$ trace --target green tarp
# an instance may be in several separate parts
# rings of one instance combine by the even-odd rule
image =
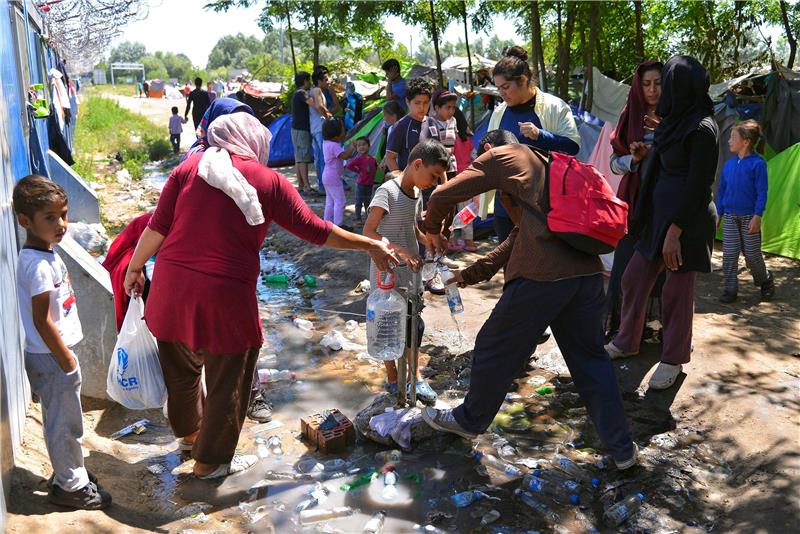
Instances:
[[[762,251],[796,259],[800,259],[800,142],[769,159],[767,163],[769,183],[768,200],[762,223]]]

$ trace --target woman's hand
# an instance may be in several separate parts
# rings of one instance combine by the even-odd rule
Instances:
[[[464,280],[462,275],[461,270],[455,269],[450,271],[453,276],[444,284],[449,285],[455,283],[461,288],[465,288],[468,284]]]
[[[434,254],[434,256],[438,255],[442,255],[447,252],[448,240],[445,236],[440,233],[436,234],[428,233],[426,235],[427,240],[426,247],[426,251],[430,252]]]
[[[401,261],[389,245],[388,243],[376,240],[372,240],[372,247],[367,251],[379,271],[386,272],[394,269],[390,263],[395,266],[399,264]]]
[[[410,252],[402,246],[390,245],[393,251],[400,260],[406,264],[408,268],[417,273],[422,267],[422,258],[420,258],[418,254]]]
[[[529,138],[533,140],[538,140],[540,131],[532,122],[518,122],[518,127],[519,125],[521,135]]]
[[[751,218],[748,228],[748,234],[755,234],[761,232],[761,216],[755,215]]]
[[[629,150],[632,157],[632,161],[637,164],[643,160],[646,156],[650,149],[650,146],[642,142],[634,142],[630,144]]]
[[[145,277],[142,269],[132,269],[129,267],[124,278],[124,292],[130,296],[138,296],[143,295],[145,283]]]
[[[673,271],[677,271],[682,265],[682,254],[680,240],[682,229],[674,224],[672,224],[667,231],[662,250],[662,254],[663,260],[667,268]]]

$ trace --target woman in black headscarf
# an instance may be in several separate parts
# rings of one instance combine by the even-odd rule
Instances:
[[[666,269],[666,278],[662,291],[663,344],[661,362],[649,381],[650,388],[663,389],[672,386],[682,369],[682,365],[690,361],[695,280],[698,272],[710,272],[713,241],[716,225],[715,208],[711,198],[717,162],[718,130],[713,118],[713,106],[708,94],[709,78],[705,69],[695,58],[688,56],[675,56],[668,61],[662,72],[662,92],[656,111],[661,120],[655,130],[654,145],[644,162],[641,188],[633,218],[633,231],[639,234],[635,252],[622,278],[623,298],[620,331],[606,347],[612,359],[638,354],[648,297],[660,273]]]

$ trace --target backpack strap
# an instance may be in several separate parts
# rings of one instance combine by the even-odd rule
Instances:
[[[543,210],[537,209],[524,202],[521,202],[523,208],[530,212],[546,225],[547,225],[547,217],[546,213],[550,211],[549,191],[550,181],[550,168],[551,158],[550,153],[528,145],[531,150],[531,152],[535,154],[544,166],[545,170],[545,175],[543,188],[544,194]]]

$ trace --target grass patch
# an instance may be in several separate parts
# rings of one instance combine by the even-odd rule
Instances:
[[[171,148],[164,129],[152,123],[143,116],[125,109],[112,100],[90,94],[80,104],[80,118],[77,124],[75,142],[76,161],[75,170],[85,178],[90,180],[94,178],[94,161],[95,155],[114,157],[118,154],[122,157],[122,166],[128,170],[135,180],[142,177],[142,164],[163,159],[170,154]]]

